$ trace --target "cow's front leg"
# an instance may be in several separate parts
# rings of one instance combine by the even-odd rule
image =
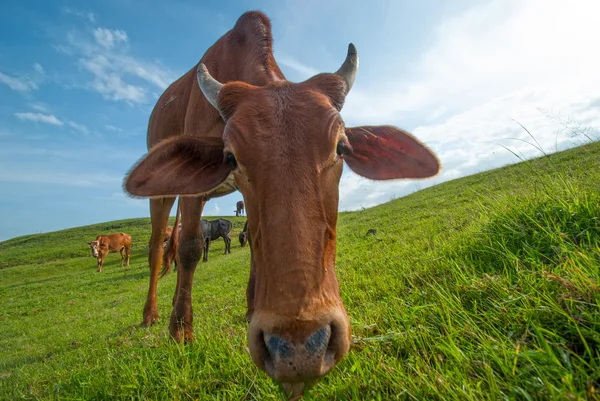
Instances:
[[[149,326],[159,320],[157,305],[157,287],[159,271],[162,263],[164,250],[162,244],[168,222],[170,211],[176,198],[157,198],[155,199],[150,199],[150,211],[152,230],[149,246],[149,251],[148,258],[150,273],[149,288],[143,312],[143,326]]]
[[[121,248],[120,252],[121,256],[121,262],[120,266],[122,269],[124,261],[125,257],[125,248]]]
[[[97,272],[101,272],[102,271],[103,259],[100,255],[97,259]]]
[[[177,279],[178,288],[176,288],[175,296],[176,300],[174,306],[171,316],[169,328],[171,336],[178,342],[187,341],[185,342],[193,341],[193,321],[192,298],[193,276],[197,265],[202,255],[203,247],[203,238],[200,226],[201,215],[205,200],[201,198],[186,198],[180,198],[182,217],[182,229],[180,234],[179,245],[178,249],[180,266],[177,271],[178,278]]]

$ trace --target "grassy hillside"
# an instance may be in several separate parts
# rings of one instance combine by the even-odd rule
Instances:
[[[338,230],[338,274],[343,298],[353,324],[354,345],[347,358],[313,388],[308,398],[317,400],[380,399],[476,400],[521,399],[599,399],[600,383],[600,316],[598,311],[600,251],[600,143],[595,143],[543,158],[448,182],[365,211],[340,214]],[[249,248],[241,249],[236,237],[245,219],[232,219],[235,223],[231,255],[224,255],[221,240],[211,250],[209,263],[199,263],[194,281],[195,344],[183,346],[168,340],[167,324],[176,277],[172,273],[159,282],[158,303],[162,321],[150,329],[139,327],[148,281],[146,258],[150,228],[148,219],[127,220],[13,239],[0,244],[0,399],[55,399],[279,399],[276,386],[252,365],[246,346],[245,287],[249,269]],[[110,254],[100,275],[85,243],[100,232],[126,231],[135,238],[130,268],[119,268],[119,255]],[[364,236],[369,228],[377,229],[376,236]]]

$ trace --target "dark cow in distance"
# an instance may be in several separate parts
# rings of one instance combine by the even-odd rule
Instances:
[[[243,247],[247,244],[248,240],[248,221],[246,221],[243,229],[240,233],[238,237],[240,242],[241,247]]]
[[[329,372],[349,351],[351,340],[351,324],[342,300],[335,270],[339,185],[344,164],[357,174],[373,180],[422,179],[438,175],[440,164],[435,154],[408,132],[390,125],[347,127],[340,114],[358,72],[358,54],[353,44],[349,45],[345,61],[336,72],[318,74],[298,84],[287,80],[273,57],[270,21],[260,12],[247,12],[240,17],[234,27],[209,48],[198,63],[166,89],[153,109],[148,126],[148,152],[127,175],[123,187],[132,196],[149,198],[152,229],[149,257],[150,285],[144,309],[144,324],[149,325],[158,320],[156,287],[163,249],[161,245],[171,209],[178,195],[183,221],[180,239],[175,242],[171,236],[169,252],[180,257],[173,307],[169,324],[170,335],[178,342],[193,340],[192,288],[195,269],[202,255],[203,239],[201,228],[202,211],[207,201],[239,190],[243,196],[248,223],[251,269],[246,293],[248,328],[248,346],[253,362],[288,391],[299,396],[308,385]]]
[[[97,269],[98,273],[102,271],[102,267],[107,254],[119,252],[121,253],[121,262],[120,267],[123,267],[124,260],[126,259],[126,265],[129,266],[131,246],[131,236],[125,233],[119,233],[104,235],[98,235],[95,241],[88,241],[92,252],[92,256],[96,258],[98,262]]]
[[[236,217],[238,217],[244,214],[244,202],[242,201],[238,201],[236,204],[236,209],[235,213]]]
[[[203,219],[201,223],[203,238],[204,236],[204,262],[208,262],[208,255],[210,243],[222,236],[225,244],[225,250],[224,254],[231,253],[230,249],[231,247],[231,239],[228,237],[232,227],[232,223],[228,220],[220,218],[219,219],[210,221]]]

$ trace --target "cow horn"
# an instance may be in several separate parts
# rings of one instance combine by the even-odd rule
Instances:
[[[346,59],[340,68],[335,73],[345,79],[347,85],[347,89],[346,94],[350,91],[354,83],[358,69],[359,64],[359,60],[357,51],[355,46],[351,42],[348,47],[348,51]]]
[[[212,77],[208,71],[207,67],[202,63],[200,63],[197,68],[197,78],[198,84],[202,92],[211,105],[215,107],[218,111],[217,98],[218,94],[221,89],[223,85]]]

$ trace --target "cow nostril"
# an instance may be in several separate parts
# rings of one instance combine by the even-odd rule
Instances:
[[[329,327],[330,327],[330,333],[327,346],[323,360],[323,369],[329,370],[335,366],[338,354],[341,344],[341,339],[340,335],[342,334],[340,330],[335,323],[332,322]]]
[[[328,325],[328,327],[324,327],[318,330],[310,336],[307,340],[305,345],[307,350],[310,355],[314,355],[319,356],[324,354],[329,345],[331,333],[331,329]]]
[[[266,334],[263,334],[264,343],[269,354],[272,360],[287,360],[293,357],[295,353],[293,347],[285,340],[278,336]]]

